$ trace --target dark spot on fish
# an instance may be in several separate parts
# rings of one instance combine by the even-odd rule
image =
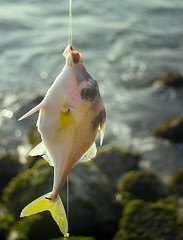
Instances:
[[[87,85],[82,89],[81,94],[81,98],[88,101],[93,101],[97,94],[96,88],[90,85]]]
[[[45,197],[45,199],[49,200],[53,200],[49,197]]]
[[[80,55],[78,51],[75,51],[71,53],[72,59],[74,64],[75,62],[75,64],[79,63],[80,59]]]
[[[94,130],[100,125],[102,126],[106,119],[106,113],[105,108],[104,110],[100,112],[97,116],[92,122],[92,126]]]

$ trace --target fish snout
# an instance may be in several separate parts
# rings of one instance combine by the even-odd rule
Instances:
[[[80,61],[81,60],[82,60],[81,54],[77,51],[73,51],[71,54],[72,61],[74,64],[78,64]]]

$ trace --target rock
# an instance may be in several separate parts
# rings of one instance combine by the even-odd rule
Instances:
[[[99,150],[96,159],[86,164],[77,164],[69,174],[69,202],[70,206],[69,223],[69,231],[72,236],[80,236],[81,234],[85,236],[91,236],[97,239],[111,240],[118,227],[118,222],[121,216],[122,206],[115,201],[116,193],[116,184],[121,176],[122,176],[128,171],[134,169],[138,169],[138,162],[140,158],[140,153],[131,153],[128,148],[121,148],[113,145],[109,145]],[[52,190],[53,174],[53,168],[48,165],[46,161],[42,159],[38,159],[33,166],[26,171],[20,174],[13,179],[3,191],[3,201],[15,216],[17,221],[18,222],[11,227],[12,230],[17,232],[23,236],[27,236],[29,240],[43,239],[47,240],[48,239],[59,237],[60,233],[57,226],[48,212],[43,213],[30,217],[24,218],[19,220],[19,215],[24,206],[40,196]],[[66,207],[66,185],[63,185],[60,195]]]
[[[169,187],[170,187],[171,192],[175,193],[182,197],[183,197],[183,168],[181,169],[173,175],[170,181]]]
[[[156,127],[152,130],[152,134],[155,136],[168,139],[173,142],[183,142],[183,115],[181,115],[161,125]]]
[[[28,142],[32,145],[30,146],[34,147],[41,142],[41,137],[39,132],[38,131],[36,126],[34,124],[32,127],[31,125],[28,131],[27,138],[28,136]]]
[[[28,240],[28,238],[20,233],[14,230],[10,231],[10,232],[7,237],[6,239],[9,240]]]
[[[152,87],[156,89],[163,87],[172,87],[176,88],[183,87],[183,77],[180,73],[175,70],[172,70],[168,71],[163,74],[155,79],[152,83]]]
[[[154,202],[167,195],[167,187],[162,183],[158,177],[158,176],[153,173],[146,171],[130,171],[123,177],[119,180],[118,187],[118,191],[123,195],[124,192],[128,192],[132,198],[142,199],[145,201],[150,202]]]
[[[96,240],[92,237],[78,236],[71,236],[70,235],[69,240]],[[52,240],[64,240],[64,238],[57,238],[55,239],[49,239]]]
[[[117,183],[121,177],[129,171],[134,170],[138,170],[138,165],[141,158],[141,153],[137,152],[131,152],[128,147],[119,147],[113,144],[109,144],[99,149],[97,156],[94,160],[94,163],[99,167],[102,172],[109,180],[111,184],[111,185],[116,187]]]
[[[71,235],[78,235],[95,236],[101,237],[101,239],[110,239],[117,229],[118,221],[120,216],[121,208],[114,200],[114,193],[106,176],[101,173],[99,168],[93,164],[90,165],[78,164],[74,168],[69,177],[70,201],[70,215],[69,219],[70,231]],[[4,190],[3,195],[3,202],[10,208],[12,213],[18,218],[20,212],[24,206],[36,198],[50,191],[52,187],[53,175],[53,169],[47,164],[45,160],[37,160],[34,166],[23,173],[15,177]],[[31,239],[42,239],[40,238],[48,239],[49,233],[50,231],[52,233],[52,237],[59,237],[60,235],[57,226],[53,227],[54,222],[50,217],[50,213],[45,217],[40,219],[35,218],[33,222],[32,226],[26,234]],[[65,204],[66,202],[66,186],[64,186],[61,191],[61,196]],[[18,229],[24,229],[24,226],[32,225],[22,218],[21,221],[22,227]],[[44,229],[44,233],[35,229],[35,226],[40,229]],[[44,224],[46,220],[47,225]],[[43,212],[39,215],[42,216]],[[17,228],[13,229],[17,231]]]
[[[17,175],[18,171],[18,169],[20,165],[16,157],[11,154],[7,154],[0,156],[0,167],[1,171],[0,178],[0,195],[4,187],[8,184],[11,179]]]
[[[10,230],[11,225],[13,224],[15,220],[13,215],[11,214],[4,214],[0,212],[0,239],[6,239],[6,237],[8,234]]]
[[[173,240],[171,239],[182,240],[183,238],[183,226],[182,221],[179,220],[177,213],[178,209],[177,204],[177,199],[173,197],[168,197],[168,198],[161,200],[156,203],[147,203],[142,200],[138,199],[127,202],[123,212],[121,220],[120,219],[119,229],[115,236],[114,236],[113,240],[131,240],[144,239],[153,240],[157,239],[166,240]]]
[[[51,170],[54,170],[42,159],[41,159],[36,162],[34,166],[26,171],[18,175],[14,178],[12,180],[8,185],[3,191],[2,198],[3,202],[10,210],[15,216],[17,219],[19,216],[20,212],[24,206],[28,204],[31,201],[45,193],[50,191],[52,182],[52,174]],[[47,179],[48,184],[44,185]]]
[[[18,233],[18,235],[22,236],[23,237],[27,240],[38,240],[42,239],[46,240],[51,238],[55,238],[59,236],[61,236],[61,234],[56,224],[53,220],[49,212],[42,212],[44,213],[33,215],[28,217],[20,218],[22,219],[17,219],[15,223],[11,227],[11,231]]]

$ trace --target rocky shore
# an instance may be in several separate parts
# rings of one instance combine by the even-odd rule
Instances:
[[[71,240],[153,240],[183,240],[183,168],[174,174],[166,183],[154,172],[144,170],[141,163],[144,159],[143,153],[137,151],[133,151],[130,147],[118,145],[114,143],[110,143],[98,149],[98,153],[95,159],[88,163],[84,164],[77,164],[73,169],[69,175],[70,210],[69,217],[69,231]],[[17,155],[10,152],[0,154],[0,240],[61,240],[60,233],[57,226],[52,219],[49,213],[46,212],[29,217],[20,219],[19,215],[23,207],[34,199],[51,190],[53,178],[53,168],[49,166],[45,160],[39,157],[33,158],[26,157],[26,164],[21,162]],[[149,130],[150,134],[159,138],[164,138],[175,144],[182,144],[183,140],[183,116],[181,115],[173,119]],[[178,89],[183,86],[183,77],[174,71],[166,73],[154,80],[151,86],[156,91],[160,91],[165,90],[170,87]],[[36,127],[31,125],[31,121],[27,120],[28,131],[26,144],[29,148],[34,146],[41,140],[35,128]],[[60,193],[61,197],[66,207],[66,186],[65,184]],[[21,115],[21,111],[25,112],[26,107],[19,110],[15,115],[17,119]],[[35,105],[35,101],[40,101],[41,96],[29,104]]]

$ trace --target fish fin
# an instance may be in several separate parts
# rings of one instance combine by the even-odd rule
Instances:
[[[105,133],[106,123],[105,121],[101,126],[100,124],[100,146],[102,146]]]
[[[95,140],[90,147],[84,155],[79,159],[77,163],[83,163],[89,161],[95,157],[97,152],[97,150],[96,145]]]
[[[39,130],[39,126],[42,120],[43,114],[43,109],[40,109],[37,122],[36,124],[36,128],[37,126]]]
[[[42,108],[43,105],[42,102],[36,106],[21,117],[17,120],[20,121],[24,119],[33,114]]]
[[[51,166],[55,167],[54,166],[53,162],[47,151],[45,146],[44,145],[42,141],[41,143],[40,143],[33,148],[29,153],[29,156],[40,156],[44,158],[50,165]]]
[[[33,201],[25,207],[22,211],[20,215],[20,217],[30,216],[31,215],[45,211],[49,211],[51,214],[54,220],[57,224],[60,230],[63,234],[63,235],[67,234],[68,228],[68,224],[66,215],[65,211],[61,198],[58,196],[55,201],[50,198],[51,194],[52,193],[47,193],[49,194],[46,194]]]

